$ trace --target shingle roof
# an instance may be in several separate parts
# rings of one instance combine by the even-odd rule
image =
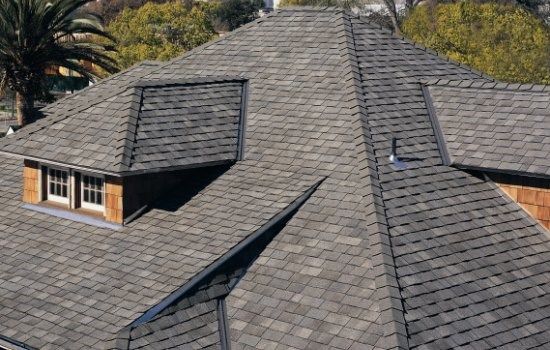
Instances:
[[[116,175],[121,175],[224,163],[237,161],[240,153],[243,120],[241,107],[243,99],[243,80],[239,78],[219,77],[214,79],[197,79],[157,81],[153,82],[143,81],[130,85],[124,90],[96,103],[90,103],[87,107],[68,113],[47,112],[47,116],[13,136],[9,136],[0,143],[0,151],[36,159],[60,163]]]
[[[549,346],[550,301],[547,297],[550,291],[549,266],[544,262],[550,255],[550,234],[492,184],[468,173],[443,165],[438,145],[419,81],[434,79],[488,81],[485,77],[440,58],[425,50],[357,20],[355,28],[356,48],[363,75],[362,83],[367,109],[367,119],[370,130],[384,211],[389,233],[386,242],[391,245],[392,258],[388,263],[395,268],[408,339],[406,346],[411,349],[505,349],[543,349]],[[389,158],[393,136],[399,139],[399,153],[407,162],[407,170],[395,168]]]
[[[124,328],[220,258],[314,186],[321,178],[327,178],[277,233],[226,297],[231,349],[335,348],[340,349],[436,349],[543,348],[549,345],[550,300],[550,238],[547,232],[491,183],[444,164],[420,83],[433,78],[487,82],[487,78],[401,39],[380,28],[339,10],[290,9],[271,14],[170,62],[140,65],[48,107],[47,113],[76,113],[126,91],[128,86],[139,81],[174,80],[208,76],[239,76],[248,81],[244,161],[237,162],[194,196],[192,183],[171,193],[152,210],[116,232],[58,219],[20,208],[20,161],[3,157],[0,199],[0,296],[0,334],[45,349],[111,348],[124,349],[129,340]],[[207,347],[217,343],[212,299],[183,300],[129,333],[153,349],[156,340]],[[407,164],[407,169],[396,168],[389,158],[392,138],[399,138],[399,153]],[[182,323],[166,328],[165,320],[178,319]],[[163,326],[163,332],[146,332]]]
[[[439,81],[427,85],[427,97],[433,105],[433,118],[441,130],[442,145],[444,154],[448,154],[447,164],[474,169],[482,169],[540,177],[550,177],[550,87],[533,85],[527,86],[490,83],[474,83],[467,81]]]
[[[0,219],[1,264],[2,274],[0,285],[0,334],[41,349],[104,349],[107,341],[114,337],[118,331],[142,314],[230,249],[283,209],[293,200],[317,181],[318,177],[271,169],[257,162],[243,161],[231,168],[189,201],[183,200],[197,188],[192,182],[173,190],[170,196],[159,201],[150,212],[118,231],[103,229],[62,219],[23,209],[21,201],[21,162],[15,159],[3,157],[1,172],[2,185]]]

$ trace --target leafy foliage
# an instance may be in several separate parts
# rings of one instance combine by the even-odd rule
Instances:
[[[211,10],[206,3],[204,6],[194,6],[190,9],[180,2],[171,2],[162,4],[147,3],[138,9],[126,9],[114,20],[110,24],[108,28],[110,32],[119,42],[118,51],[114,56],[120,67],[125,68],[143,60],[166,60],[174,57],[181,53],[207,42],[215,36],[215,32],[211,23],[209,14]]]
[[[84,5],[93,0],[0,0],[0,86],[2,90],[9,88],[17,93],[19,124],[23,125],[33,115],[35,98],[46,100],[51,98],[46,80],[46,70],[54,66],[67,68],[91,80],[97,77],[98,71],[93,69],[91,64],[102,68],[108,72],[116,71],[116,64],[107,54],[109,47],[111,36],[105,32],[98,16],[83,9]],[[95,43],[92,37],[101,37],[106,40],[104,44]]]
[[[522,82],[550,83],[550,33],[547,27],[536,17],[522,8],[504,4],[490,3],[480,4],[468,1],[466,2],[417,7],[403,23],[403,32],[406,36],[455,60],[473,67],[503,81]]]
[[[222,0],[217,4],[217,8],[215,12],[217,19],[223,24],[224,30],[234,30],[242,25],[252,21],[259,17],[259,10],[264,7],[264,0]]]

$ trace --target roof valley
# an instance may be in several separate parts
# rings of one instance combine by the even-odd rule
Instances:
[[[361,187],[361,194],[367,204],[365,211],[369,244],[372,249],[372,257],[378,301],[381,309],[379,321],[384,330],[385,341],[376,345],[390,349],[409,349],[408,337],[399,285],[396,276],[396,271],[383,198],[379,181],[376,159],[370,128],[367,118],[367,110],[362,85],[363,73],[359,66],[353,29],[353,24],[349,13],[342,12],[344,38],[342,44],[342,51],[346,69],[345,80],[350,98],[347,102],[350,106],[350,111],[355,118],[353,123],[354,141],[356,148],[359,176],[360,181],[366,186]]]

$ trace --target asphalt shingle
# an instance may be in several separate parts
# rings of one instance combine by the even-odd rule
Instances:
[[[439,124],[444,151],[448,154],[448,164],[460,167],[540,177],[550,177],[550,163],[548,157],[550,150],[550,87],[534,85],[515,85],[491,83],[477,84],[466,81],[439,81],[427,84],[427,97],[433,105],[434,122]]]
[[[120,331],[239,244],[324,178],[323,182],[253,262],[226,296],[215,292],[180,300],[154,319],[134,329],[135,347],[219,346],[218,319],[214,299],[225,296],[232,349],[334,348],[339,349],[486,349],[498,347],[524,349],[548,346],[550,314],[550,238],[545,230],[488,182],[444,164],[420,83],[433,78],[488,83],[488,78],[437,56],[355,16],[339,10],[290,9],[271,14],[169,62],[142,64],[46,108],[46,113],[61,117],[77,114],[104,103],[116,105],[133,100],[129,86],[208,77],[237,76],[247,81],[244,157],[196,194],[194,183],[186,183],[163,198],[151,210],[117,232],[76,223],[25,210],[21,206],[21,161],[2,156],[0,203],[0,334],[43,349],[87,349],[124,348],[130,338]],[[167,132],[179,120],[171,113],[173,89],[154,87],[151,97],[167,96],[143,110],[143,133]],[[398,138],[398,154],[406,164],[406,170],[389,160],[392,138]],[[237,95],[229,93],[223,103],[225,112],[236,110]],[[150,144],[162,148],[182,142],[161,137]],[[140,165],[150,154],[136,147]],[[166,117],[166,125],[147,121]],[[187,154],[174,152],[178,159],[187,160]],[[196,135],[208,130],[197,124]],[[225,128],[214,128],[225,136]]]
[[[46,108],[46,117],[18,132],[0,141],[0,151],[45,161],[54,162],[119,176],[154,171],[180,169],[187,167],[205,166],[236,161],[241,153],[241,141],[244,119],[242,115],[243,87],[244,81],[239,78],[219,77],[214,79],[191,79],[175,81],[139,81],[130,85],[124,90],[95,103],[89,102],[87,106],[68,113],[49,112]]]

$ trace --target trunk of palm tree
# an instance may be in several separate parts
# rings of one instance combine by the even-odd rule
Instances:
[[[31,120],[34,113],[34,97],[29,93],[16,92],[16,102],[17,122],[20,127],[24,126]]]

